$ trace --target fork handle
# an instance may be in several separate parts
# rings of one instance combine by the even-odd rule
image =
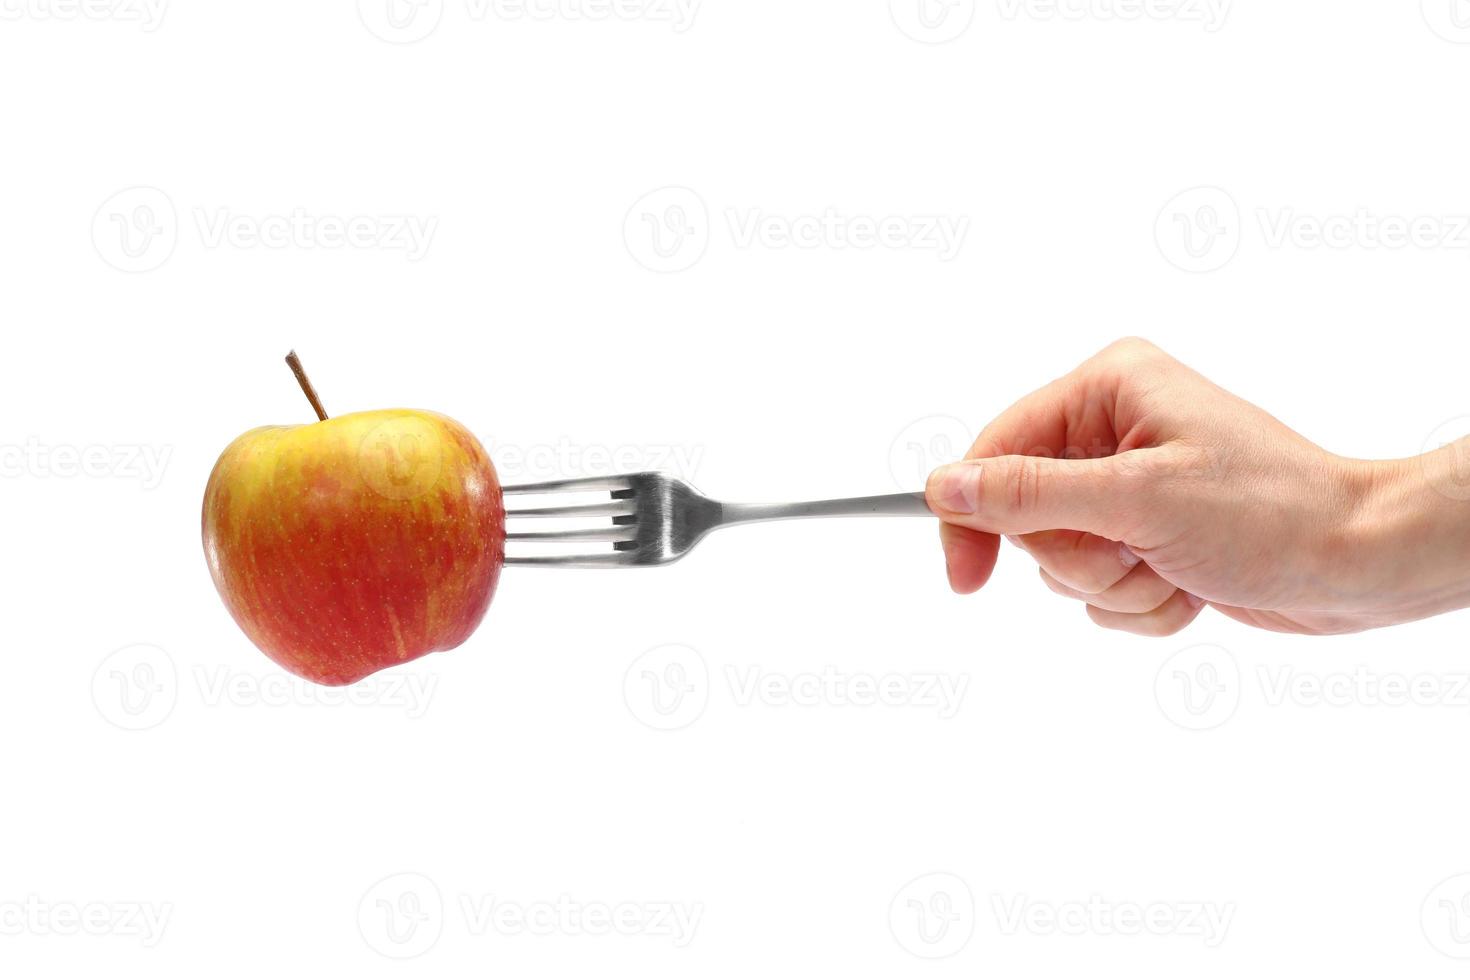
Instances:
[[[906,493],[791,503],[724,504],[720,526],[802,518],[864,516],[933,516],[926,503],[924,492]]]

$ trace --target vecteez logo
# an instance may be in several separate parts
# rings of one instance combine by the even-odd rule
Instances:
[[[193,213],[200,242],[208,249],[227,247],[242,250],[261,248],[273,250],[377,250],[402,252],[410,262],[421,260],[427,253],[438,228],[438,218],[433,216],[401,215],[318,215],[298,206],[288,213],[260,215],[239,213],[227,208],[196,208]]]
[[[1298,249],[1379,249],[1396,250],[1404,248],[1462,250],[1470,249],[1470,215],[1423,216],[1382,215],[1361,207],[1350,214],[1324,215],[1301,214],[1291,207],[1273,209],[1258,209],[1257,216],[1264,240],[1268,247],[1275,249],[1291,246]]]
[[[110,653],[97,667],[92,677],[92,694],[94,705],[105,720],[126,731],[142,731],[156,727],[171,715],[178,701],[179,689],[178,671],[172,658],[165,650],[150,644],[135,644]]]
[[[719,673],[712,673],[702,654],[682,644],[670,644],[647,651],[632,662],[624,676],[623,696],[631,715],[652,729],[667,731],[685,728],[699,719],[709,705],[716,680],[722,681],[723,702],[736,709],[800,710],[805,709],[886,709],[917,710],[945,722],[957,716],[969,691],[970,676],[921,671],[861,672],[829,665],[821,669],[802,671],[770,670],[758,664],[725,664]]]
[[[1234,902],[1164,900],[1144,901],[1114,900],[1095,893],[1084,899],[1055,900],[1034,898],[1025,894],[988,894],[989,922],[981,923],[981,909],[969,884],[961,876],[946,872],[933,872],[910,880],[895,893],[888,907],[889,929],[898,946],[917,958],[934,960],[954,956],[965,948],[977,931],[983,931],[994,940],[1008,940],[1023,934],[1039,938],[1116,937],[1161,938],[1196,941],[1215,949],[1225,942],[1238,909]]]
[[[189,212],[192,222],[183,226],[172,198],[158,187],[135,186],[112,195],[95,211],[90,232],[99,257],[114,268],[131,274],[157,270],[174,255],[186,228],[192,227],[196,244],[207,251],[231,250],[372,251],[403,254],[410,263],[426,257],[439,227],[438,217],[407,214],[369,214],[337,215],[296,207],[281,213],[251,214],[224,207],[195,207]]]
[[[1470,872],[1447,878],[1431,889],[1422,902],[1420,916],[1421,928],[1426,939],[1435,950],[1452,959],[1470,959]]]
[[[138,941],[144,949],[153,949],[159,945],[174,914],[173,902],[49,901],[35,894],[19,901],[0,901],[0,936],[11,938],[25,936],[49,938],[90,937],[116,937]]]
[[[936,872],[917,877],[900,888],[890,902],[888,915],[890,932],[899,946],[912,955],[922,959],[943,959],[957,954],[968,944],[974,933],[976,924],[976,907],[973,893],[966,882],[955,874]]]
[[[941,44],[954,40],[964,34],[972,24],[976,11],[976,0],[889,0],[890,15],[896,27],[909,38],[925,44]]]
[[[94,245],[104,261],[120,271],[134,273],[151,271],[163,265],[173,254],[178,238],[178,223],[177,212],[171,198],[156,187],[138,186],[119,191],[101,204],[94,215],[91,232]]]
[[[961,708],[969,687],[970,676],[932,673],[890,673],[879,675],[850,671],[829,666],[821,670],[792,673],[766,670],[759,665],[744,666],[726,665],[724,675],[733,703],[740,708],[758,704],[770,708],[805,707],[858,708],[876,707],[928,709],[940,720],[952,719]]]
[[[995,0],[996,15],[1004,22],[1028,21],[1039,22],[1136,22],[1143,21],[1197,24],[1207,33],[1215,33],[1225,26],[1234,0]],[[968,31],[974,21],[977,7],[975,0],[889,0],[891,18],[900,31],[913,40],[928,44],[942,44],[956,39]]]
[[[1453,252],[1470,251],[1470,214],[1399,214],[1362,207],[1338,213],[1308,213],[1291,206],[1254,208],[1253,213],[1260,244],[1269,250],[1394,251],[1406,249]],[[1155,222],[1155,240],[1161,254],[1173,266],[1189,273],[1217,272],[1236,258],[1248,226],[1234,197],[1221,187],[1201,186],[1176,194],[1160,211]]]
[[[1155,241],[1162,255],[1174,266],[1187,272],[1202,273],[1218,270],[1230,262],[1238,250],[1241,238],[1240,211],[1233,197],[1220,187],[1200,186],[1179,193],[1160,210],[1155,222]]]
[[[102,719],[126,731],[143,731],[158,727],[171,717],[182,700],[191,708],[226,710],[253,709],[280,710],[387,710],[399,712],[412,722],[426,716],[438,690],[438,676],[431,672],[383,672],[344,687],[324,687],[279,671],[243,673],[221,665],[196,664],[190,672],[181,674],[169,652],[151,644],[136,644],[116,650],[103,659],[93,673],[91,691],[94,705]]]
[[[380,955],[392,959],[408,959],[423,955],[437,944],[444,930],[444,901],[437,885],[424,875],[415,873],[398,873],[380,880],[366,891],[359,902],[357,918],[360,935],[368,946]]]
[[[357,0],[358,13],[362,24],[376,37],[391,44],[412,44],[431,36],[446,18],[476,23],[492,20],[503,23],[590,22],[639,22],[665,25],[678,35],[693,28],[702,0],[447,0]]]
[[[1041,21],[1139,21],[1174,22],[1201,25],[1206,33],[1214,33],[1223,28],[1229,15],[1233,0],[997,0],[1000,16],[1010,22],[1022,18]]]
[[[144,33],[151,33],[161,27],[168,8],[169,0],[0,0],[0,21],[42,21],[71,22],[83,20],[94,22],[111,22],[137,25]]]
[[[1207,948],[1216,948],[1225,942],[1237,909],[1234,902],[1178,901],[1115,901],[1096,894],[1083,899],[1062,901],[1036,900],[1024,895],[991,895],[991,909],[1000,935],[1012,936],[1022,932],[1037,936],[1157,936],[1198,940]]]
[[[795,249],[868,250],[872,249],[933,251],[941,262],[951,262],[959,253],[970,227],[970,218],[964,215],[891,215],[875,216],[843,213],[831,207],[817,213],[790,216],[769,213],[759,208],[729,208],[724,214],[736,248],[747,249],[757,246],[770,250]]]
[[[630,22],[641,21],[668,25],[676,33],[683,33],[693,26],[703,0],[464,0],[470,20],[477,21],[492,18],[503,21],[619,21]]]
[[[633,661],[624,675],[624,700],[631,714],[650,728],[662,731],[670,731],[687,727],[702,715],[708,703],[710,691],[710,677],[707,664],[697,650],[679,644],[669,644],[649,650]]]
[[[1240,702],[1242,685],[1239,667],[1234,655],[1224,648],[1213,644],[1199,644],[1179,651],[1166,660],[1155,676],[1155,699],[1164,716],[1180,727],[1192,731],[1202,731],[1218,727],[1234,716]]]
[[[1421,0],[1421,12],[1425,21],[1433,32],[1442,39],[1457,44],[1470,44],[1470,0]]]
[[[638,200],[625,215],[623,230],[624,242],[631,256],[646,269],[663,274],[686,271],[700,261],[708,247],[710,236],[709,211],[702,197],[687,187],[671,186],[650,192]]]
[[[0,479],[110,479],[134,481],[145,491],[154,490],[162,484],[173,450],[173,446],[154,446],[139,444],[104,444],[74,445],[45,443],[31,436],[24,443],[0,444]]]
[[[444,14],[444,0],[357,0],[359,18],[366,29],[379,39],[392,44],[410,44],[423,40],[436,30]]]
[[[686,948],[694,941],[705,911],[703,902],[627,902],[586,901],[564,894],[556,898],[527,901],[504,899],[498,896],[463,894],[458,900],[467,933],[473,936],[496,935],[500,936],[565,937],[642,936],[666,940],[676,949]]]
[[[434,673],[380,673],[343,687],[324,687],[282,672],[260,674],[242,673],[220,666],[209,668],[199,665],[194,668],[191,679],[198,693],[200,702],[205,708],[330,709],[387,709],[401,712],[407,720],[419,720],[428,712],[437,691],[439,678]]]
[[[424,874],[405,872],[384,877],[369,888],[358,902],[357,919],[360,935],[369,948],[388,959],[407,960],[430,953],[450,925],[462,937],[564,937],[582,939],[643,937],[668,943],[680,950],[693,943],[706,911],[703,902],[675,901],[619,901],[583,900],[564,893],[553,899],[520,900],[493,894],[466,891],[452,892],[448,902],[437,883]]]
[[[878,250],[932,254],[941,262],[950,262],[959,256],[972,225],[969,216],[961,214],[868,214],[829,207],[806,213],[776,213],[760,207],[728,207],[723,210],[726,238],[733,249],[741,251],[867,251]],[[686,186],[669,186],[644,194],[626,213],[623,223],[624,242],[632,259],[648,270],[661,273],[683,272],[701,261],[715,236],[710,209],[701,195]]]
[[[1248,693],[1251,705],[1266,710],[1308,709],[1377,710],[1392,708],[1415,710],[1451,709],[1470,712],[1470,675],[1462,672],[1380,672],[1363,665],[1323,671],[1304,669],[1292,664],[1257,664],[1252,676],[1244,673],[1232,652],[1214,644],[1200,644],[1177,651],[1164,662],[1155,676],[1155,699],[1165,718],[1186,730],[1201,731],[1217,728],[1233,718]]]
[[[1266,705],[1270,707],[1294,706],[1307,708],[1318,707],[1439,707],[1470,709],[1470,674],[1439,674],[1426,672],[1412,675],[1400,673],[1378,673],[1361,666],[1348,670],[1319,673],[1301,671],[1291,665],[1259,665],[1258,681]]]

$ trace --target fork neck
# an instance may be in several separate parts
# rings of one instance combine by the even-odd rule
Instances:
[[[721,525],[729,525],[804,518],[864,516],[933,516],[925,502],[923,493],[918,492],[790,503],[728,503],[723,505]]]

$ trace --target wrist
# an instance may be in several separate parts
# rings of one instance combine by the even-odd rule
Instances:
[[[1384,623],[1408,621],[1470,605],[1470,470],[1463,461],[1470,448],[1469,441],[1417,457],[1390,461],[1346,461],[1344,477],[1351,510],[1343,539],[1328,574],[1345,585],[1346,598],[1360,611],[1381,617]]]

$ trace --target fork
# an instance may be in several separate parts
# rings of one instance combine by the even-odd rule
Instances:
[[[922,492],[791,503],[723,503],[705,497],[686,482],[654,471],[613,476],[563,480],[503,487],[504,495],[608,492],[609,500],[590,504],[506,509],[507,520],[599,518],[594,526],[572,530],[507,532],[506,541],[538,544],[611,543],[611,549],[589,549],[588,553],[561,555],[506,555],[507,565],[601,568],[667,565],[686,555],[709,531],[725,526],[810,517],[872,516],[932,516]]]

